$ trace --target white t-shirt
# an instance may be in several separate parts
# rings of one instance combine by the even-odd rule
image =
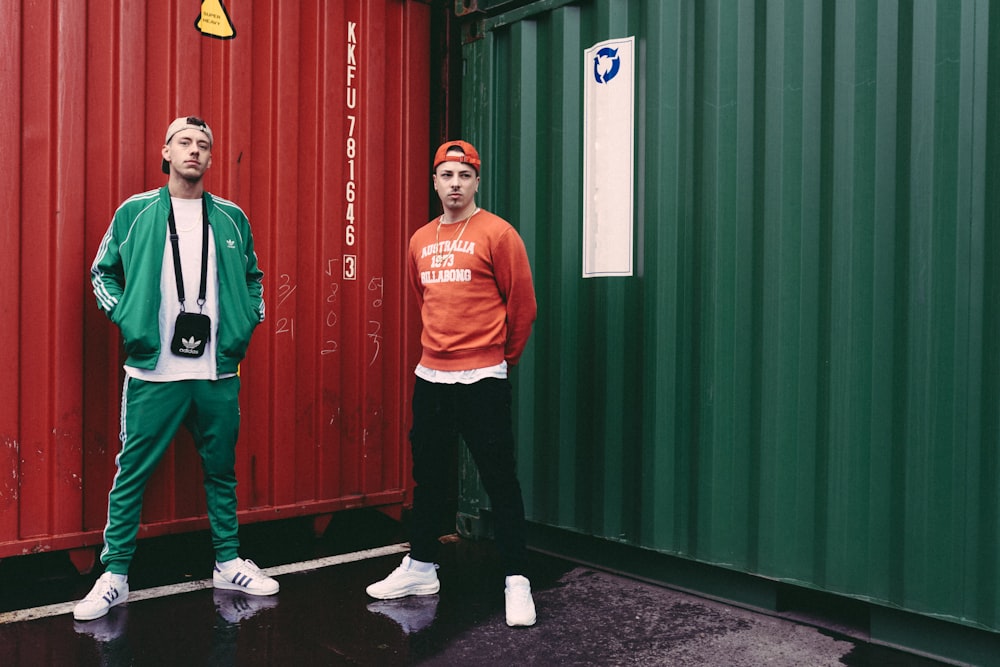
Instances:
[[[508,366],[505,360],[494,366],[485,368],[456,371],[445,371],[430,369],[418,363],[415,369],[415,375],[431,383],[448,384],[472,384],[486,378],[506,379],[508,375]]]
[[[235,374],[218,375],[216,361],[217,332],[219,307],[218,300],[218,276],[213,235],[209,229],[205,304],[203,309],[199,309],[198,302],[201,278],[202,236],[202,200],[171,197],[178,237],[178,245],[185,292],[185,311],[196,313],[200,312],[210,316],[212,333],[204,354],[197,358],[184,357],[173,354],[171,347],[175,322],[180,311],[180,304],[178,300],[172,249],[168,229],[164,239],[165,245],[161,274],[161,303],[159,312],[160,352],[156,367],[150,370],[125,365],[125,371],[130,377],[151,382],[162,382],[182,380],[214,380]]]

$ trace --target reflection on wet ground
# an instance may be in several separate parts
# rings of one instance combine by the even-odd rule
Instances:
[[[85,595],[98,573],[77,575],[64,554],[43,554],[0,561],[0,613],[48,604],[61,613],[30,620],[0,623],[0,665],[380,665],[734,665],[901,665],[923,667],[941,664],[864,644],[782,619],[762,615],[534,553],[530,565],[539,623],[530,628],[508,628],[504,620],[503,575],[490,542],[447,539],[438,572],[443,586],[439,595],[379,602],[368,598],[363,589],[396,567],[405,550],[402,526],[384,515],[368,510],[338,513],[322,537],[314,537],[310,520],[289,520],[243,527],[241,552],[278,577],[282,589],[276,597],[258,597],[210,588],[212,555],[206,533],[179,535],[141,541],[129,580],[133,597],[101,619],[75,623],[69,603]],[[324,564],[305,568],[284,565],[302,562]]]

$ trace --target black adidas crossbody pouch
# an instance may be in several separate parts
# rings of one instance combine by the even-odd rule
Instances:
[[[211,319],[202,312],[190,313],[185,311],[185,297],[177,234],[172,204],[168,220],[178,296],[181,310],[176,320],[170,349],[176,355],[189,358],[200,358],[204,353],[211,337]],[[206,295],[207,264],[208,256],[208,216],[206,198],[202,196],[202,245],[201,278],[198,302],[199,308],[203,311]]]

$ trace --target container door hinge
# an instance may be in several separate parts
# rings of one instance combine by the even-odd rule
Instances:
[[[480,20],[464,22],[461,26],[461,41],[462,45],[466,45],[484,38],[485,34],[484,26],[486,21]]]
[[[478,0],[454,0],[454,12],[456,16],[461,17],[474,13],[479,12]]]

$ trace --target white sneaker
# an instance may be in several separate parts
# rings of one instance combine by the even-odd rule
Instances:
[[[94,620],[107,614],[110,608],[127,601],[129,593],[127,579],[121,580],[121,575],[115,575],[110,572],[105,572],[96,582],[88,595],[74,607],[74,619],[80,621]]]
[[[367,587],[366,591],[369,596],[379,599],[394,599],[414,595],[431,595],[437,593],[441,586],[436,574],[437,564],[428,572],[419,572],[413,569],[413,562],[408,555],[403,558],[402,563],[386,578]]]
[[[512,627],[519,626],[533,626],[536,621],[536,613],[531,591],[529,580],[522,575],[513,575],[506,578],[505,594],[506,620],[507,625]]]
[[[223,567],[216,563],[214,568],[213,579],[214,588],[242,591],[253,595],[273,595],[279,591],[279,583],[274,579],[265,575],[253,561],[237,558],[233,563]]]

